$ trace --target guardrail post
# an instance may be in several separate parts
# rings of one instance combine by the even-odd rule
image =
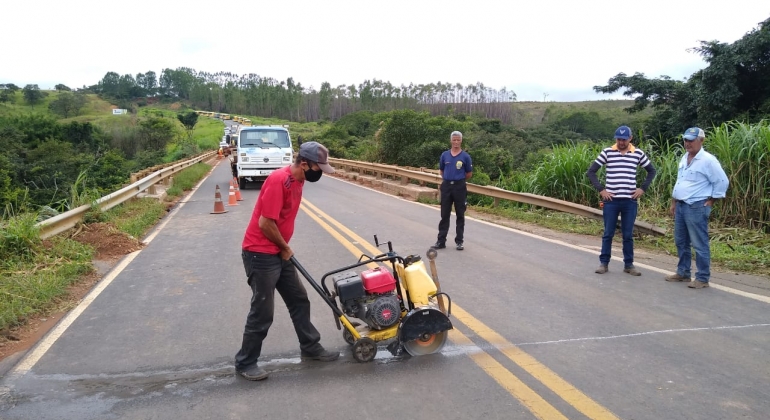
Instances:
[[[156,195],[157,193],[156,186],[157,185],[153,184],[149,186],[147,190],[147,194],[152,195]]]
[[[493,200],[493,207],[498,207],[499,203],[499,198],[495,197]]]
[[[401,176],[400,179],[400,184],[403,185],[407,185],[409,182],[409,178],[405,176]]]
[[[130,184],[133,184],[138,181],[137,174],[135,173],[131,173],[130,176]]]

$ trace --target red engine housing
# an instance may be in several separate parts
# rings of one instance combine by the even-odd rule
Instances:
[[[383,267],[379,267],[362,272],[361,276],[364,288],[367,293],[372,294],[376,293],[379,294],[390,292],[394,290],[396,281],[393,275],[388,270]]]

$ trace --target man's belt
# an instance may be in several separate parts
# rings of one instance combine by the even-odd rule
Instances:
[[[464,179],[462,180],[444,180],[444,182],[446,182],[451,185],[458,184],[466,183],[465,182],[466,180]]]

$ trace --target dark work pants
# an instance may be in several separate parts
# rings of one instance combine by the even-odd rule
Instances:
[[[246,321],[241,350],[235,355],[235,369],[244,370],[256,364],[261,352],[262,344],[273,321],[274,309],[274,294],[277,289],[288,308],[302,352],[316,353],[323,349],[320,344],[320,334],[310,321],[310,304],[307,293],[298,276],[295,268],[291,262],[281,259],[279,255],[256,253],[243,250],[242,257],[244,266],[252,292],[251,305]]]
[[[447,238],[450,223],[451,209],[453,204],[456,215],[456,230],[455,243],[459,244],[464,241],[464,228],[465,222],[464,215],[467,205],[467,188],[465,180],[452,182],[444,180],[440,187],[441,219],[438,228],[438,242],[445,243]]]

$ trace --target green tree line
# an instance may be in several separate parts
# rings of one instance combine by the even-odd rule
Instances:
[[[335,157],[415,167],[437,168],[439,155],[449,147],[449,133],[455,130],[463,132],[463,146],[472,156],[474,163],[473,183],[496,186],[513,191],[543,195],[597,208],[599,197],[584,174],[602,149],[612,143],[612,131],[606,131],[602,142],[544,125],[536,130],[524,130],[502,124],[497,120],[463,116],[434,116],[426,112],[400,110],[379,113],[364,111],[347,115],[329,126],[319,137]],[[705,148],[719,159],[731,181],[727,197],[713,217],[725,225],[758,228],[770,231],[770,122],[762,121],[755,124],[730,122],[708,129]],[[665,214],[670,204],[671,191],[676,180],[676,166],[684,153],[680,133],[673,139],[644,140],[638,145],[649,155],[658,171],[658,176],[642,199],[643,204],[659,214]],[[491,204],[491,198],[471,195],[469,202],[476,204]]]
[[[133,125],[115,127],[106,129],[89,122],[76,122],[60,123],[53,116],[35,113],[11,116],[0,116],[0,209],[14,213],[26,211],[35,211],[44,205],[58,211],[66,211],[77,202],[72,193],[81,196],[85,190],[94,199],[119,189],[127,182],[131,173],[162,162],[177,160],[196,153],[200,150],[192,141],[191,134],[195,123],[187,115],[196,113],[180,114],[187,124],[188,135],[183,135],[179,122],[166,116],[148,115],[140,119]],[[176,147],[168,149],[173,142],[179,143]]]
[[[280,118],[295,121],[336,120],[349,113],[361,110],[381,111],[407,108],[418,110],[427,110],[437,115],[448,115],[452,113],[478,114],[508,122],[512,117],[510,104],[516,100],[516,94],[504,88],[494,89],[479,83],[466,85],[440,82],[427,84],[395,85],[389,82],[375,79],[356,84],[332,86],[326,81],[319,87],[305,87],[290,77],[285,81],[253,74],[241,75],[225,72],[208,73],[185,67],[174,69],[164,68],[157,78],[154,70],[134,75],[109,72],[96,84],[85,89],[113,98],[127,100],[143,100],[148,97],[157,96],[189,101],[192,107],[218,112]]]

